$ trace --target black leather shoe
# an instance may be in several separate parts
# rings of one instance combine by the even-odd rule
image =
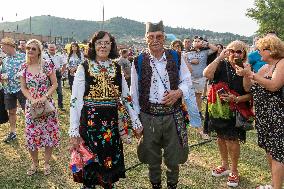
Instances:
[[[167,185],[167,189],[176,189],[177,187],[177,183],[175,184],[169,183],[168,181]]]
[[[162,187],[161,182],[157,183],[152,183],[151,181],[152,187],[152,189],[162,189]]]

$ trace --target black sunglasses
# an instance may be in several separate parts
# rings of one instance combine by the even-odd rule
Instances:
[[[34,51],[38,50],[34,47],[26,47],[26,50],[29,51],[30,50]]]
[[[236,50],[236,51],[232,49],[229,49],[229,52],[232,54],[236,54],[234,53],[241,54],[243,53],[243,50]]]

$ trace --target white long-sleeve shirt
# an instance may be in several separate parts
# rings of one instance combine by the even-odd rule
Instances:
[[[70,107],[70,121],[69,136],[72,137],[78,137],[80,136],[79,131],[81,112],[84,103],[83,98],[85,90],[85,73],[83,65],[79,65],[74,78],[72,93]],[[138,117],[138,115],[134,110],[132,104],[133,103],[123,99],[129,99],[130,96],[128,86],[124,76],[122,76],[122,92],[121,96],[122,102],[125,106],[127,109],[131,119],[132,123],[132,128],[136,129],[143,127]],[[99,63],[102,64],[106,67],[108,67],[111,63],[111,61],[101,62]],[[93,62],[91,61],[91,63],[95,63]]]
[[[166,66],[167,62],[165,52],[162,57],[159,60],[151,55],[151,57],[153,60],[153,64],[150,61],[150,66],[152,67],[152,71],[151,84],[149,97],[149,101],[152,103],[161,103],[165,92],[165,89],[164,84],[166,85],[167,89],[170,89],[170,85],[169,78],[166,68]],[[180,82],[178,87],[183,92],[183,96],[187,96],[188,95],[189,87],[191,87],[192,86],[191,75],[189,71],[183,58],[182,56],[181,60],[181,64],[179,72],[179,80]],[[133,63],[131,70],[131,94],[134,107],[135,111],[140,115],[139,95],[138,86],[138,77],[136,69],[134,64]],[[153,67],[153,66],[154,63],[157,70]],[[162,83],[162,80],[161,82],[160,75],[163,81]],[[157,72],[158,70],[159,74]]]

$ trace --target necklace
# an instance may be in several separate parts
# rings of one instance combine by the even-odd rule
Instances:
[[[94,75],[92,76],[99,74],[106,74],[110,75],[115,76],[115,71],[116,73],[115,68],[113,62],[109,59],[105,61],[104,62],[104,63],[97,61],[96,60],[92,62],[90,60],[89,63],[89,68],[91,75]]]

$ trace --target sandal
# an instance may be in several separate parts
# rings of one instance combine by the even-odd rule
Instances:
[[[48,164],[44,166],[44,175],[46,176],[50,174],[51,174],[51,168],[49,164]]]
[[[36,165],[32,164],[31,166],[27,171],[27,175],[30,176],[34,175],[37,171],[38,173],[38,165]]]
[[[273,186],[271,185],[267,185],[263,186],[265,185],[261,185],[256,188],[257,189],[273,189]]]

